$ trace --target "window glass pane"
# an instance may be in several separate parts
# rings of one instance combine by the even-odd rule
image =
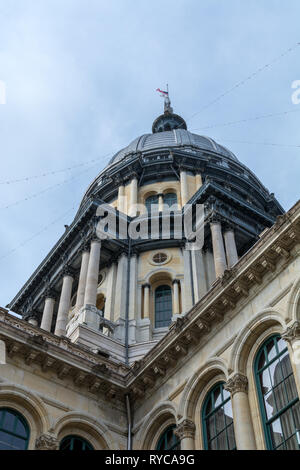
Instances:
[[[206,399],[203,410],[203,416],[207,415],[209,410],[209,417],[203,420],[204,433],[206,448],[214,450],[222,450],[235,449],[236,447],[234,435],[233,418],[232,408],[230,395],[226,394],[222,384],[219,384],[211,390]]]
[[[6,430],[6,431],[10,431],[13,432],[16,418],[14,414],[9,411],[5,411],[4,414],[4,420],[2,426],[2,428]]]
[[[221,389],[219,388],[215,390],[214,395],[214,404],[215,404],[214,406],[215,408],[219,406],[222,402],[222,400]]]
[[[209,439],[210,439],[214,438],[216,434],[215,421],[215,415],[212,415],[211,417],[207,419],[207,431]]]
[[[164,431],[159,440],[157,446],[157,450],[180,450],[180,441],[174,433],[174,431],[175,425],[172,425]]]
[[[0,409],[0,449],[15,450],[23,450],[27,449],[29,434],[29,428],[25,421],[17,411],[12,410],[3,408],[4,409]]]
[[[260,377],[262,389],[263,394],[266,394],[270,390],[272,386],[270,377],[269,373],[269,369],[267,367],[260,375]]]
[[[172,294],[170,286],[161,286],[156,289],[155,294],[155,327],[164,327],[169,325],[171,321],[172,315]]]
[[[224,406],[224,410],[226,422],[226,425],[228,425],[232,423],[233,421],[233,414],[231,400],[229,400]]]
[[[297,440],[299,425],[299,400],[286,343],[280,337],[273,337],[271,341],[268,340],[257,355],[256,366],[256,372],[258,380],[258,392],[265,405],[265,409],[260,409],[266,432],[266,439],[268,448],[285,450],[290,449],[299,448],[298,443],[295,448]],[[262,364],[261,353],[265,346],[268,356],[268,360],[264,364],[265,370],[260,373],[258,372]],[[270,376],[268,379],[268,372]]]
[[[27,431],[23,423],[19,420],[18,420],[16,424],[15,431],[15,432],[18,436],[26,438],[27,436]]]
[[[234,427],[232,423],[227,429],[227,435],[228,439],[229,447],[230,450],[234,450],[236,447],[234,432]]]
[[[276,447],[281,444],[284,439],[283,437],[283,433],[281,425],[280,419],[278,419],[274,421],[271,426],[272,439],[274,447]]]
[[[165,204],[170,207],[177,204],[177,195],[174,193],[168,193],[164,195],[164,200],[163,198],[164,204]]]
[[[271,381],[273,387],[277,385],[278,383],[282,382],[283,378],[279,359],[277,360],[276,360],[270,364],[269,369]]]
[[[286,342],[280,337],[281,338],[277,338],[277,346],[279,353],[286,349],[287,347]]]
[[[266,362],[264,350],[263,349],[259,357],[258,364],[258,370],[262,369],[265,366]]]
[[[158,197],[157,195],[153,195],[148,197],[145,202],[145,205],[149,213],[153,212],[158,210]]]
[[[276,348],[274,341],[273,340],[269,342],[266,347],[268,360],[269,362],[277,355]]]
[[[61,441],[60,446],[60,450],[64,450],[69,451],[69,450],[74,451],[72,450],[78,451],[89,450],[93,450],[92,446],[89,442],[82,438],[78,436],[67,436]]]

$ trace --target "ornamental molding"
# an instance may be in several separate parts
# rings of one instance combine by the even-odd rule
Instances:
[[[294,340],[299,340],[300,338],[300,323],[299,321],[295,321],[291,326],[287,328],[285,332],[281,335],[282,339],[283,339],[290,344],[294,342]]]
[[[186,438],[194,439],[195,435],[196,428],[195,424],[192,420],[186,419],[179,423],[177,427],[174,431],[175,435],[181,440],[185,439]]]
[[[243,392],[247,393],[248,389],[248,381],[247,377],[242,374],[238,373],[237,373],[227,381],[227,382],[224,386],[225,390],[229,391],[232,397],[235,393],[241,392]]]
[[[38,450],[58,450],[59,444],[58,439],[53,435],[49,433],[45,433],[47,434],[43,434],[36,439],[35,445],[35,449]]]

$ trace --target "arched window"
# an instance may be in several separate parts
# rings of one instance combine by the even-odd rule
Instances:
[[[155,326],[156,328],[169,326],[172,316],[172,294],[171,287],[167,285],[163,285],[158,287],[155,291]]]
[[[178,437],[174,434],[174,428],[177,426],[173,425],[167,428],[163,433],[159,439],[156,449],[157,450],[163,451],[172,450],[180,450],[180,441]]]
[[[79,451],[90,450],[94,450],[92,446],[88,441],[84,439],[79,436],[74,435],[70,435],[63,438],[60,444],[60,450],[71,450]]]
[[[219,383],[209,392],[205,400],[202,412],[202,420],[204,440],[204,447],[208,450],[235,450],[236,447],[234,431],[232,407],[231,402],[230,393],[224,389],[224,383]]]
[[[291,450],[300,450],[300,404],[287,347],[286,344],[278,334],[268,339],[263,345],[257,355],[254,366],[255,370],[256,382],[267,447],[268,449]]]
[[[164,196],[164,204],[165,204],[169,207],[174,206],[172,205],[177,205],[177,197],[176,193],[166,193]]]
[[[29,438],[29,427],[24,417],[16,411],[12,409],[4,408],[0,408],[0,450],[27,450]]]
[[[145,201],[145,205],[147,210],[150,215],[151,212],[151,207],[154,205],[158,205],[158,195],[151,195],[153,196],[149,196]],[[154,212],[154,207],[153,210]]]

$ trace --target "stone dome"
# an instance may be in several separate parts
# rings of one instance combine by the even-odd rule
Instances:
[[[190,149],[204,151],[211,151],[219,154],[226,158],[233,160],[238,161],[237,157],[225,147],[219,144],[209,137],[199,135],[192,133],[187,130],[178,128],[170,131],[158,132],[151,134],[145,134],[135,139],[126,147],[116,153],[110,161],[109,165],[119,162],[129,155],[155,150],[167,148],[175,148],[187,150]]]

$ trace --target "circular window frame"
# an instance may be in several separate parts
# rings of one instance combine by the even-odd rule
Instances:
[[[166,264],[170,262],[172,258],[172,255],[168,253],[161,250],[159,250],[154,253],[151,254],[148,259],[149,263],[154,266],[161,266]],[[167,257],[165,261],[158,263],[153,260],[154,257],[159,254],[163,254]]]

